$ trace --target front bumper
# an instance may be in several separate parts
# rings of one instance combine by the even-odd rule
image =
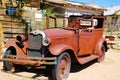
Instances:
[[[44,65],[54,65],[58,62],[56,62],[56,57],[33,57],[23,56],[19,56],[4,54],[1,55],[1,60],[4,61],[11,61],[16,64],[27,65],[33,65],[37,66]]]

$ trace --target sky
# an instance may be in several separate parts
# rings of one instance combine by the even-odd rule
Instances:
[[[120,6],[120,0],[94,0],[94,4],[99,6],[106,7],[104,8],[112,7],[112,5],[116,6]],[[79,2],[88,3],[92,3],[92,0],[69,0],[72,1]]]

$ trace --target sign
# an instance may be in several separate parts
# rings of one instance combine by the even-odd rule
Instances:
[[[40,21],[41,23],[42,19],[42,15],[41,11],[36,11],[35,14],[35,21]]]

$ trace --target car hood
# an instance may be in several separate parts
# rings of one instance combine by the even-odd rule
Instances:
[[[48,37],[55,37],[53,36],[60,37],[65,37],[74,36],[72,35],[76,32],[70,30],[60,29],[48,29],[44,30],[44,31]]]

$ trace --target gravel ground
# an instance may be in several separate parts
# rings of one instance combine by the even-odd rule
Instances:
[[[104,61],[105,62],[97,63],[96,61],[92,61],[84,65],[79,65],[78,63],[74,63],[71,69],[71,72],[68,78],[68,80],[120,80],[120,48],[117,48],[113,49],[108,49],[110,50],[106,53],[106,57]],[[50,72],[49,71],[45,72],[44,70],[35,70],[37,69],[29,70],[24,69],[19,71],[18,71],[15,73],[8,73],[1,71],[0,72],[0,80],[48,80],[48,77],[45,77],[49,75],[42,75],[45,73],[50,74]],[[0,69],[2,69],[2,62],[0,62]]]

